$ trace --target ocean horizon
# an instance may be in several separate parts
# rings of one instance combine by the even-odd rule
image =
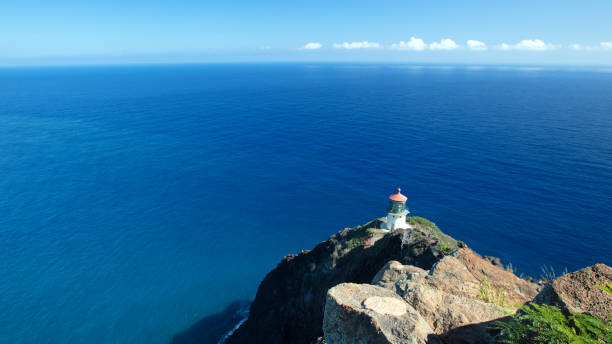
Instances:
[[[0,322],[0,343],[166,343],[201,319],[222,311],[236,300],[252,300],[260,281],[285,255],[309,249],[343,228],[353,227],[385,215],[389,195],[401,187],[412,215],[433,220],[442,230],[482,254],[499,257],[518,274],[540,277],[543,268],[559,274],[597,263],[611,264],[612,215],[612,67],[354,63],[270,63],[262,64],[186,64],[0,68],[0,152],[2,179],[0,234],[0,304],[6,315]]]

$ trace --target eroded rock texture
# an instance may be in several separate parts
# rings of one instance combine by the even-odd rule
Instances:
[[[421,332],[413,338],[398,336],[384,336],[388,343],[411,343],[426,340],[430,342],[440,340],[446,343],[486,343],[493,342],[493,337],[486,329],[490,322],[505,317],[507,313],[503,308],[510,308],[515,304],[522,304],[534,298],[538,291],[538,285],[518,278],[513,274],[497,267],[464,246],[452,254],[441,259],[428,270],[411,265],[406,265],[396,261],[389,261],[373,278],[372,284],[387,289],[403,299],[409,305],[408,309],[417,313],[412,316],[418,319],[417,315],[426,322],[431,332],[425,337]],[[334,334],[327,343],[336,343],[339,337],[343,339],[337,343],[350,342],[353,334],[353,326],[370,326],[380,323],[371,315],[367,317],[362,316],[351,319],[351,323],[341,327],[342,319],[332,324],[331,312],[327,312],[323,329],[334,328]],[[371,289],[366,287],[359,289],[353,285],[349,288],[341,285],[329,291],[328,302],[335,304],[355,304],[345,292],[331,294],[334,289],[343,287],[339,290],[359,290],[359,299],[366,299],[370,296],[361,294]],[[361,320],[366,323],[354,323]],[[341,333],[345,333],[346,337],[342,337]],[[325,332],[326,339],[329,334]]]
[[[329,290],[325,308],[325,318],[323,327],[326,343],[342,344],[357,343],[372,343],[377,344],[390,343],[397,344],[402,343],[423,344],[428,342],[428,337],[432,335],[433,331],[429,325],[416,310],[395,293],[387,289],[366,284],[343,283]]]
[[[596,286],[608,283],[612,283],[612,267],[602,264],[596,264],[566,275],[560,276],[547,285],[537,297],[535,301],[541,303],[555,305],[566,311],[572,311],[589,314],[600,318],[606,322],[608,314],[612,313],[612,303],[610,295],[605,293]]]

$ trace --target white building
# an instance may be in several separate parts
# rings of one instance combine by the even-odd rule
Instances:
[[[390,196],[390,204],[387,210],[388,213],[386,219],[385,227],[387,230],[391,230],[403,228],[410,228],[410,225],[406,223],[406,217],[409,212],[406,207],[407,197],[400,193],[402,189],[398,188],[398,192]]]

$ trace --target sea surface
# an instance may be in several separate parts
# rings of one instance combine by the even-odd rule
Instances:
[[[612,68],[407,65],[395,64],[215,64],[207,65],[180,65],[2,68],[0,72],[0,343],[164,343],[202,318],[222,310],[235,300],[252,299],[260,280],[287,254],[310,248],[337,231],[385,215],[389,195],[401,186],[413,215],[426,217],[482,254],[498,256],[519,273],[540,277],[544,265],[558,274],[599,262],[612,264]]]

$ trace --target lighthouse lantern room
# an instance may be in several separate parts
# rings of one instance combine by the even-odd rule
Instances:
[[[407,197],[400,193],[402,189],[398,188],[398,192],[390,196],[390,204],[387,210],[386,227],[387,230],[391,230],[403,228],[411,228],[406,222],[406,216],[409,212],[406,207]]]

